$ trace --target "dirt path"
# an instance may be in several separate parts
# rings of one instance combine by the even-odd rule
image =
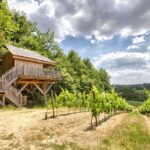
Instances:
[[[123,119],[127,114],[119,114],[109,119],[109,120],[93,130],[90,130],[90,115],[88,112],[72,114],[70,115],[66,115],[58,116],[56,119],[50,118],[47,120],[43,120],[44,118],[45,110],[24,110],[20,111],[12,111],[0,112],[0,143],[1,147],[0,149],[4,149],[8,150],[13,149],[26,149],[24,150],[31,149],[59,149],[57,148],[63,149],[65,145],[74,143],[73,146],[87,148],[91,149],[99,144],[100,140],[104,137],[119,124],[120,124]]]
[[[143,150],[150,150],[150,135],[148,132],[148,128],[145,117],[145,116],[140,115],[136,109],[135,111],[127,115],[120,125],[119,125],[111,132],[102,140],[100,145],[99,145],[98,149],[103,150]]]
[[[146,127],[147,127],[149,134],[150,132],[150,117],[143,115],[142,116],[144,119],[146,123]]]

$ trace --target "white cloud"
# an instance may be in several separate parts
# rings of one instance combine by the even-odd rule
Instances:
[[[127,37],[132,34],[132,30],[129,28],[125,28],[121,29],[120,33],[122,37]]]
[[[137,44],[145,42],[145,37],[143,36],[139,36],[141,37],[137,37],[133,38],[133,42],[132,40],[133,44]]]
[[[95,39],[95,41],[102,41],[109,40],[113,38],[113,36],[109,36],[101,35],[101,33],[97,30],[95,31],[93,31],[93,35]],[[92,36],[91,37],[92,39]]]
[[[39,6],[37,1],[33,0],[8,0],[8,4],[11,9],[15,8],[16,10],[25,12],[27,14],[28,18],[32,12],[33,13]]]
[[[144,34],[141,36],[137,36],[132,39],[132,45],[129,45],[127,48],[127,50],[130,50],[139,49],[145,41],[145,37],[146,33],[142,33]]]
[[[96,41],[101,41],[111,39],[114,35],[119,34],[123,37],[126,37],[130,35],[138,35],[149,30],[149,26],[150,22],[149,18],[150,8],[149,10],[150,0],[135,0],[133,4],[130,0],[111,0],[107,1],[101,0],[95,0],[94,2],[90,0],[75,0],[73,3],[72,0],[40,0],[40,3],[36,2],[39,0],[8,0],[9,6],[18,10],[24,11],[31,20],[37,22],[38,26],[41,30],[41,31],[45,31],[49,28],[55,32],[57,37],[60,41],[64,39],[68,35],[88,37],[92,37],[94,35]],[[138,37],[134,39],[133,43],[139,43],[144,42],[144,37]]]
[[[150,57],[147,53],[133,52],[114,52],[116,53],[111,53],[103,55],[102,55],[99,57],[95,58],[94,62],[94,66],[98,68],[99,67],[105,67],[109,69],[113,68],[124,67],[124,66],[126,67],[138,65],[146,65],[147,62],[150,62]]]
[[[129,45],[127,48],[127,50],[139,49],[139,46],[137,45]]]
[[[118,52],[114,53],[110,53],[102,56],[102,55],[94,59],[93,62],[94,66],[98,68],[102,68],[100,67],[107,69],[107,70],[111,76],[111,82],[117,84],[130,84],[143,83],[150,82],[150,71],[149,73],[150,67],[150,56],[148,53],[130,52]]]
[[[114,84],[137,84],[146,83],[150,83],[150,72],[147,70],[146,69],[144,70],[140,69],[142,70],[131,70],[125,69],[127,70],[122,70],[114,72],[108,72],[110,73],[112,78],[111,81]]]
[[[148,45],[147,50],[150,51],[150,46],[149,47]]]
[[[96,40],[91,39],[90,41],[92,45],[93,44],[96,43]]]

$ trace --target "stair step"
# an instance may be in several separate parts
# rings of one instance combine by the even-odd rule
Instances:
[[[0,95],[2,95],[6,93],[4,91],[0,91]]]
[[[18,96],[18,92],[16,88],[11,85],[18,79],[18,75],[17,68],[13,67],[15,68],[13,68],[9,70],[4,74],[0,77],[0,96],[3,96],[5,93],[6,98],[8,99],[16,105],[16,106],[21,107],[23,106],[21,105],[25,105],[27,100],[27,97],[24,96],[20,93]],[[5,91],[2,90],[6,89],[5,90]]]

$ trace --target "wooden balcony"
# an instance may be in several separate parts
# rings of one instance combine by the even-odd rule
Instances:
[[[62,80],[62,76],[60,71],[52,69],[48,70],[49,69],[38,69],[34,68],[30,67],[32,68],[21,68],[21,70],[18,70],[19,80],[35,80],[33,79],[38,80],[54,81],[60,81]]]
[[[60,81],[62,80],[62,76],[60,71],[57,70],[52,68],[53,69],[37,69],[33,67],[23,68],[25,67],[15,67],[13,68],[7,72],[6,71],[7,76],[6,74],[5,78],[8,82],[9,81],[13,79],[18,78],[18,82],[26,81],[30,80],[28,81],[39,81],[44,82],[42,81],[48,82],[46,81],[53,82]],[[3,83],[5,82],[4,80]],[[1,83],[0,85],[1,87]]]

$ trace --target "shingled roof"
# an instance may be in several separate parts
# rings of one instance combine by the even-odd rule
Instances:
[[[35,60],[42,61],[44,64],[44,62],[50,64],[54,65],[57,63],[49,59],[34,51],[33,51],[26,49],[21,48],[14,46],[6,44],[7,45],[5,45],[9,52],[13,55],[18,56],[23,58],[27,58]]]

